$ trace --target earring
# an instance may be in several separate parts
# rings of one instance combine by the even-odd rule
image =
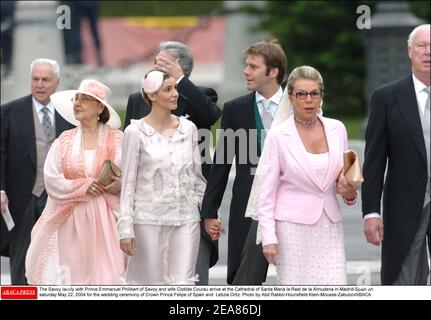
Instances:
[[[100,113],[98,113],[97,120],[100,121]]]

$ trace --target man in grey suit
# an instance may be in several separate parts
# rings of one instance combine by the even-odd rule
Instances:
[[[375,245],[382,243],[382,257],[381,282],[385,285],[426,285],[429,272],[426,237],[430,237],[430,69],[431,62],[430,53],[430,24],[414,28],[408,39],[408,52],[412,67],[412,74],[375,90],[371,100],[371,109],[366,134],[365,160],[364,165],[364,182],[362,186],[362,200],[364,219],[364,231],[367,241]],[[384,211],[383,222],[380,216],[380,207],[382,190]],[[385,180],[386,165],[387,171]]]
[[[50,101],[50,95],[56,91],[60,80],[60,70],[56,61],[42,58],[34,60],[31,64],[31,94],[13,101],[1,106],[1,212],[4,213],[7,205],[16,226],[10,232],[6,227],[3,219],[1,219],[1,254],[10,256],[11,278],[12,284],[17,285],[26,284],[25,271],[25,257],[30,241],[30,234],[34,224],[41,214],[45,206],[47,198],[43,177],[43,167],[47,153],[53,141],[63,131],[73,127],[57,113]]]

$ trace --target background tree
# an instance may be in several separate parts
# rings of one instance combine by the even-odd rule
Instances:
[[[266,7],[263,12],[259,12],[262,16],[262,22],[259,28],[270,32],[280,41],[287,55],[289,72],[294,68],[304,64],[313,66],[321,72],[325,83],[325,95],[324,102],[325,114],[329,116],[339,115],[346,116],[364,116],[366,111],[365,89],[366,69],[366,63],[362,32],[356,26],[356,22],[359,16],[355,11],[359,5],[369,5],[372,13],[377,1],[268,1]],[[409,4],[413,12],[421,18],[429,21],[430,6],[428,1],[414,1]]]

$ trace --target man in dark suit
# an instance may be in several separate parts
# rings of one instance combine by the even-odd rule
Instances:
[[[375,245],[382,243],[381,283],[385,285],[426,285],[429,272],[426,237],[430,238],[430,76],[430,24],[416,27],[408,38],[408,51],[412,66],[412,74],[407,77],[388,84],[375,90],[371,100],[370,114],[366,134],[365,160],[363,169],[364,181],[362,188],[362,200],[364,219],[364,231],[367,241]],[[383,191],[384,226],[380,215],[381,192]],[[388,167],[385,180],[386,165]]]
[[[27,284],[25,276],[25,257],[30,241],[30,234],[34,224],[41,214],[45,206],[47,198],[43,178],[43,166],[48,151],[53,141],[63,131],[72,127],[55,110],[50,101],[50,95],[56,91],[59,83],[59,67],[56,61],[48,59],[36,59],[31,64],[31,94],[1,106],[1,213],[8,207],[16,226],[10,232],[1,218],[1,254],[10,256],[11,277],[12,285]]]
[[[246,51],[246,57],[244,73],[247,89],[253,93],[226,102],[224,106],[221,127],[224,131],[219,138],[204,197],[201,215],[204,221],[206,231],[215,239],[219,238],[222,228],[222,224],[217,218],[217,212],[220,206],[226,187],[233,158],[235,158],[236,170],[229,216],[227,283],[238,285],[261,285],[266,279],[268,265],[262,253],[262,246],[256,244],[257,221],[245,217],[246,210],[255,172],[263,143],[262,129],[269,129],[282,97],[282,89],[280,85],[284,77],[287,63],[285,55],[280,45],[274,42],[259,42],[250,46]]]
[[[210,131],[211,126],[216,122],[221,115],[221,111],[216,104],[218,99],[217,93],[211,88],[196,86],[189,78],[193,68],[193,58],[189,48],[182,43],[174,41],[162,42],[159,46],[159,51],[154,60],[154,66],[155,68],[164,70],[172,75],[176,80],[179,95],[177,108],[171,113],[178,116],[184,116],[194,123],[199,130],[200,137],[199,142],[201,146],[203,162],[202,163],[202,173],[206,179],[209,173],[211,158],[209,153]],[[200,244],[196,268],[196,272],[199,276],[198,285],[207,285],[209,269],[218,261],[218,241],[212,241],[201,224],[201,233]],[[124,129],[129,125],[131,119],[139,119],[146,116],[150,112],[150,108],[145,102],[140,91],[130,95],[128,101]]]

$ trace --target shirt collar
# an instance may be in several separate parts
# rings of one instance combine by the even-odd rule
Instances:
[[[424,91],[425,88],[427,88],[427,86],[415,77],[416,76],[412,73],[413,82],[416,95],[417,95],[421,92]]]
[[[281,87],[282,86],[280,86],[276,93],[271,97],[267,100],[270,100],[274,104],[278,106],[280,102],[282,97],[283,91]],[[266,99],[266,98],[262,96],[259,92],[256,91],[256,103],[260,102],[261,100]]]
[[[37,113],[38,113],[43,109],[41,108],[47,107],[51,114],[55,112],[55,109],[51,101],[45,106],[39,102],[33,97],[32,96],[32,101]]]
[[[153,127],[148,124],[144,119],[139,119],[141,120],[136,120],[132,122],[140,122],[140,124],[138,125],[143,133],[148,136],[153,136],[156,131]],[[184,122],[186,120],[180,117],[176,117],[179,119],[179,124],[175,131],[177,131],[182,134],[185,134],[187,130],[185,129]]]

